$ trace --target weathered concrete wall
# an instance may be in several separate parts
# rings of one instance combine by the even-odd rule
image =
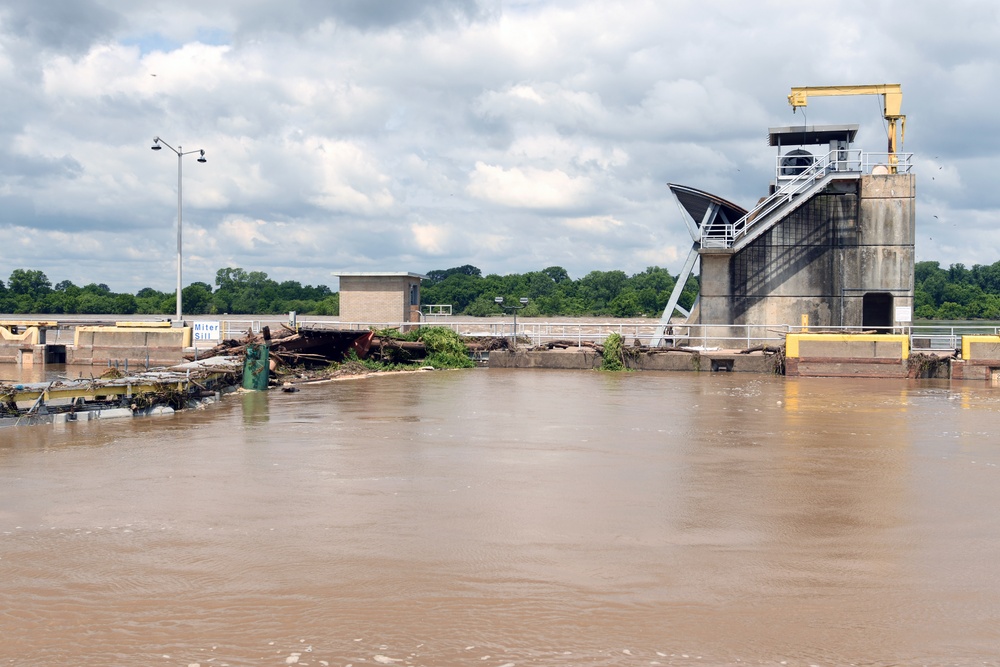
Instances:
[[[839,269],[846,248],[856,245],[858,209],[857,182],[848,182],[815,196],[750,245],[733,256],[730,286],[734,307],[734,320],[738,323],[800,324],[806,315],[811,326],[832,326],[841,324],[842,275]]]
[[[44,362],[44,349],[39,343],[44,339],[41,330],[34,326],[25,328],[17,333],[13,333],[8,327],[0,325],[0,363],[14,363],[26,366]]]
[[[1000,336],[983,336],[967,335],[962,337],[962,360],[952,364],[952,379],[989,381],[995,383],[1000,383]]]
[[[716,372],[738,372],[772,374],[776,372],[775,357],[771,355],[727,353],[723,352],[697,353],[675,352],[661,353],[650,353],[642,352],[627,361],[627,366],[636,370],[651,371],[693,371]]]
[[[410,285],[417,285],[419,290],[420,279],[408,276],[340,276],[340,321],[347,322],[382,323],[419,322],[419,306],[410,307]]]
[[[701,281],[698,305],[699,309],[697,322],[706,323],[720,323],[729,324],[734,322],[732,310],[732,301],[730,283],[730,255],[702,254],[700,258],[701,270]]]
[[[127,360],[136,367],[145,365],[148,359],[149,366],[165,366],[182,362],[185,349],[191,346],[191,327],[166,328],[156,327],[94,327],[76,327],[73,346],[66,347],[66,364],[89,364],[102,365]]]
[[[701,254],[701,307],[698,323],[800,325],[805,314],[811,326],[863,326],[863,298],[866,293],[891,293],[893,319],[899,307],[912,308],[915,223],[915,178],[913,174],[863,176],[857,181],[835,183],[812,198],[749,245],[731,256],[707,250]]]
[[[897,378],[902,379],[908,377],[908,367],[906,363],[898,360],[883,360],[882,364],[874,360],[864,360],[856,359],[834,360],[798,359],[794,360],[786,360],[786,376],[793,377],[853,377],[876,378]]]
[[[771,374],[775,372],[775,357],[756,354],[666,352],[632,352],[626,358],[626,366],[634,370],[651,371],[671,371],[742,372]],[[489,357],[489,368],[499,368],[593,370],[601,367],[602,359],[600,353],[587,349],[556,351],[535,350],[529,351],[491,351]]]
[[[601,355],[592,350],[583,349],[563,351],[509,351],[499,350],[489,352],[489,368],[538,368],[580,370],[593,370],[600,366],[602,359]]]
[[[865,292],[887,292],[893,295],[893,308],[913,308],[915,245],[915,176],[911,174],[863,176],[861,180],[860,220],[857,252],[844,254],[845,298],[844,312],[845,322],[861,324],[863,296]]]
[[[903,335],[854,334],[788,334],[786,338],[786,376],[862,377],[906,377],[908,373],[909,336]]]
[[[967,361],[973,362],[1000,359],[1000,336],[982,336],[966,335],[962,337],[962,358]]]

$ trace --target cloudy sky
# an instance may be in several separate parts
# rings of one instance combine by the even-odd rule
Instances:
[[[901,83],[907,124],[904,151],[916,154],[918,260],[990,264],[1000,259],[1000,113],[1000,3],[919,1],[733,2],[654,0],[83,0],[3,0],[0,14],[0,280],[16,268],[42,269],[52,281],[104,282],[117,292],[148,286],[171,292],[175,283],[177,159],[169,150],[150,151],[154,135],[183,150],[205,149],[208,162],[183,161],[184,282],[213,282],[217,268],[265,271],[271,278],[337,286],[333,271],[421,271],[470,264],[500,275],[562,265],[575,279],[593,270],[621,269],[631,274],[654,264],[678,272],[691,241],[666,183],[679,181],[751,207],[768,188],[775,152],[765,144],[768,126],[802,124],[785,100],[790,86]],[[879,97],[811,98],[805,117],[809,124],[859,123],[859,147],[884,151],[885,137]]]

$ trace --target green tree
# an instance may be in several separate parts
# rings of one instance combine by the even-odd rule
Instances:
[[[463,310],[463,314],[473,317],[483,317],[499,315],[504,312],[499,305],[495,303],[493,299],[484,295],[480,295]]]
[[[28,296],[32,299],[37,299],[47,294],[51,291],[51,284],[49,280],[43,272],[36,270],[15,269],[11,274],[8,283],[8,290],[13,294],[19,296]]]
[[[124,293],[120,294],[116,294],[112,296],[112,312],[116,314],[133,314],[138,312],[138,304],[137,300],[133,295]]]
[[[460,313],[481,294],[483,281],[481,277],[463,273],[452,273],[438,283],[422,291],[422,302],[430,304],[451,304],[454,313]]]
[[[542,273],[546,274],[554,283],[561,283],[572,280],[571,279],[567,271],[563,267],[555,266],[551,266],[542,270]]]
[[[182,290],[182,299],[184,310],[189,314],[204,314],[209,313],[212,302],[212,290],[211,286],[203,282],[196,282],[189,285]]]
[[[944,302],[937,310],[936,315],[937,319],[954,320],[962,320],[967,318],[967,313],[965,308],[960,304],[953,302]]]
[[[626,289],[613,298],[608,306],[609,313],[615,317],[635,317],[639,315],[641,311],[641,305],[637,294],[632,289]]]
[[[609,314],[609,304],[624,288],[629,277],[622,271],[617,270],[603,272],[599,271],[591,271],[579,281],[577,293],[586,302],[594,314]]]

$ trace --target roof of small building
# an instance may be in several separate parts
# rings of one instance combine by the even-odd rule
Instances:
[[[412,272],[334,272],[332,275],[339,277],[408,277],[420,279],[427,279],[428,276]]]
[[[860,127],[856,124],[845,124],[843,125],[827,125],[776,127],[769,128],[769,146],[812,145],[826,144],[833,140],[845,140],[852,144]]]

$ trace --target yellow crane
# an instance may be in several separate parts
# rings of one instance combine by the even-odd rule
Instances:
[[[900,128],[899,143],[901,147],[905,133],[905,115],[900,113],[902,97],[901,84],[877,84],[871,85],[793,87],[787,98],[794,111],[798,108],[807,106],[809,96],[842,96],[865,95],[883,95],[884,117],[888,124],[888,148],[889,160],[894,172],[897,161],[897,122]]]

